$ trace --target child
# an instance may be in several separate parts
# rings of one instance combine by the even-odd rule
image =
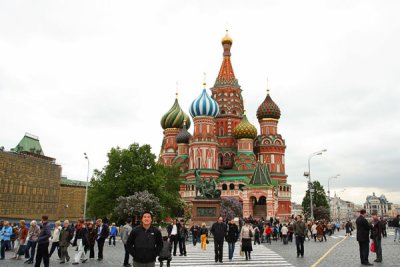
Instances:
[[[170,267],[171,255],[172,248],[171,244],[168,240],[168,236],[164,236],[163,239],[163,247],[161,251],[158,259],[160,263],[160,267],[164,266],[163,265],[163,261],[166,260],[167,260],[167,267]]]

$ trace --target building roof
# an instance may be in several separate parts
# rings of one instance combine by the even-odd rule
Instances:
[[[19,153],[24,152],[28,152],[30,153],[39,155],[44,156],[44,154],[41,146],[38,137],[30,134],[26,132],[24,136],[15,148],[11,149],[12,152],[17,152]]]
[[[74,186],[86,187],[86,183],[87,184],[85,181],[73,180],[69,179],[66,177],[61,177],[60,183],[61,185]],[[88,183],[88,186],[90,186],[90,183]]]
[[[259,162],[258,162],[249,183],[251,185],[261,185],[272,186],[273,184],[268,168],[266,165]]]

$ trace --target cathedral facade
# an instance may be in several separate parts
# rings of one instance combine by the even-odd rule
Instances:
[[[262,218],[278,217],[283,220],[287,220],[291,215],[291,185],[287,183],[287,176],[285,172],[285,141],[278,132],[278,124],[281,113],[279,108],[268,93],[264,100],[257,109],[257,118],[260,125],[260,131],[258,135],[256,127],[249,122],[246,116],[242,96],[242,90],[235,76],[231,61],[231,54],[232,40],[227,33],[222,40],[223,52],[223,60],[220,70],[213,87],[209,88],[211,96],[207,91],[205,82],[200,94],[190,105],[189,112],[193,120],[193,135],[188,131],[192,123],[189,116],[181,109],[177,97],[171,109],[161,118],[161,125],[163,129],[163,140],[159,160],[162,164],[179,166],[181,183],[180,192],[182,198],[189,203],[197,196],[196,178],[207,180],[215,180],[221,192],[221,198],[233,197],[243,203],[243,217],[252,216],[256,218]]]

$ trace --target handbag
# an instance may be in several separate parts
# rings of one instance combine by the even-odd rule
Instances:
[[[375,247],[375,245],[373,241],[372,240],[370,247],[370,251],[374,253],[376,252]]]
[[[242,249],[242,245],[240,245],[240,256],[243,257],[244,255],[244,253]]]

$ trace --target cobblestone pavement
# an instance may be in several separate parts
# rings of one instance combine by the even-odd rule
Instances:
[[[253,247],[252,257],[251,261],[247,261],[239,255],[239,245],[237,242],[234,256],[234,260],[230,263],[228,259],[227,243],[224,244],[224,263],[214,263],[214,253],[213,242],[211,241],[205,252],[200,250],[199,244],[195,247],[189,242],[187,242],[187,256],[174,256],[170,267],[179,266],[200,266],[204,267],[211,266],[250,266],[254,267],[269,266],[295,266],[299,267],[308,266],[312,266],[333,246],[337,243],[341,242],[337,247],[332,250],[330,254],[320,262],[317,266],[321,267],[340,266],[360,266],[358,243],[354,235],[344,240],[344,232],[335,233],[332,237],[328,237],[328,242],[323,242],[305,241],[305,258],[296,258],[296,248],[294,242],[284,246],[280,241],[273,241],[271,246],[264,243]],[[110,246],[106,243],[104,250],[104,260],[100,262],[95,259],[90,260],[86,263],[73,266],[92,267],[122,267],[124,251],[122,242],[118,240],[116,246]],[[382,243],[383,251],[383,263],[375,263],[375,266],[400,266],[400,242],[393,242],[394,238],[393,231],[388,231],[388,237],[383,239]],[[6,260],[0,262],[0,267],[29,266],[34,266],[22,263],[25,260],[10,260],[14,253],[6,252]],[[55,252],[52,257],[50,262],[50,266],[72,266],[73,255],[75,254],[74,248],[70,247],[69,252],[72,260],[68,263],[60,265]],[[375,258],[375,254],[371,252],[369,258],[372,263]]]
[[[360,264],[359,251],[359,247],[354,231],[352,236],[345,239],[345,231],[340,231],[329,237],[327,237],[327,242],[323,242],[305,241],[305,258],[297,258],[296,247],[294,242],[284,246],[280,241],[276,242],[272,242],[272,245],[263,244],[281,256],[291,264],[298,267],[309,266],[327,267],[336,266],[347,266],[351,267],[356,266],[363,266]],[[382,239],[383,263],[375,263],[374,266],[400,266],[400,242],[394,242],[394,235],[393,230],[388,230],[388,237]],[[338,242],[341,242],[322,260],[316,265],[314,265],[324,254]],[[369,259],[372,264],[376,257],[375,253],[370,252]]]

